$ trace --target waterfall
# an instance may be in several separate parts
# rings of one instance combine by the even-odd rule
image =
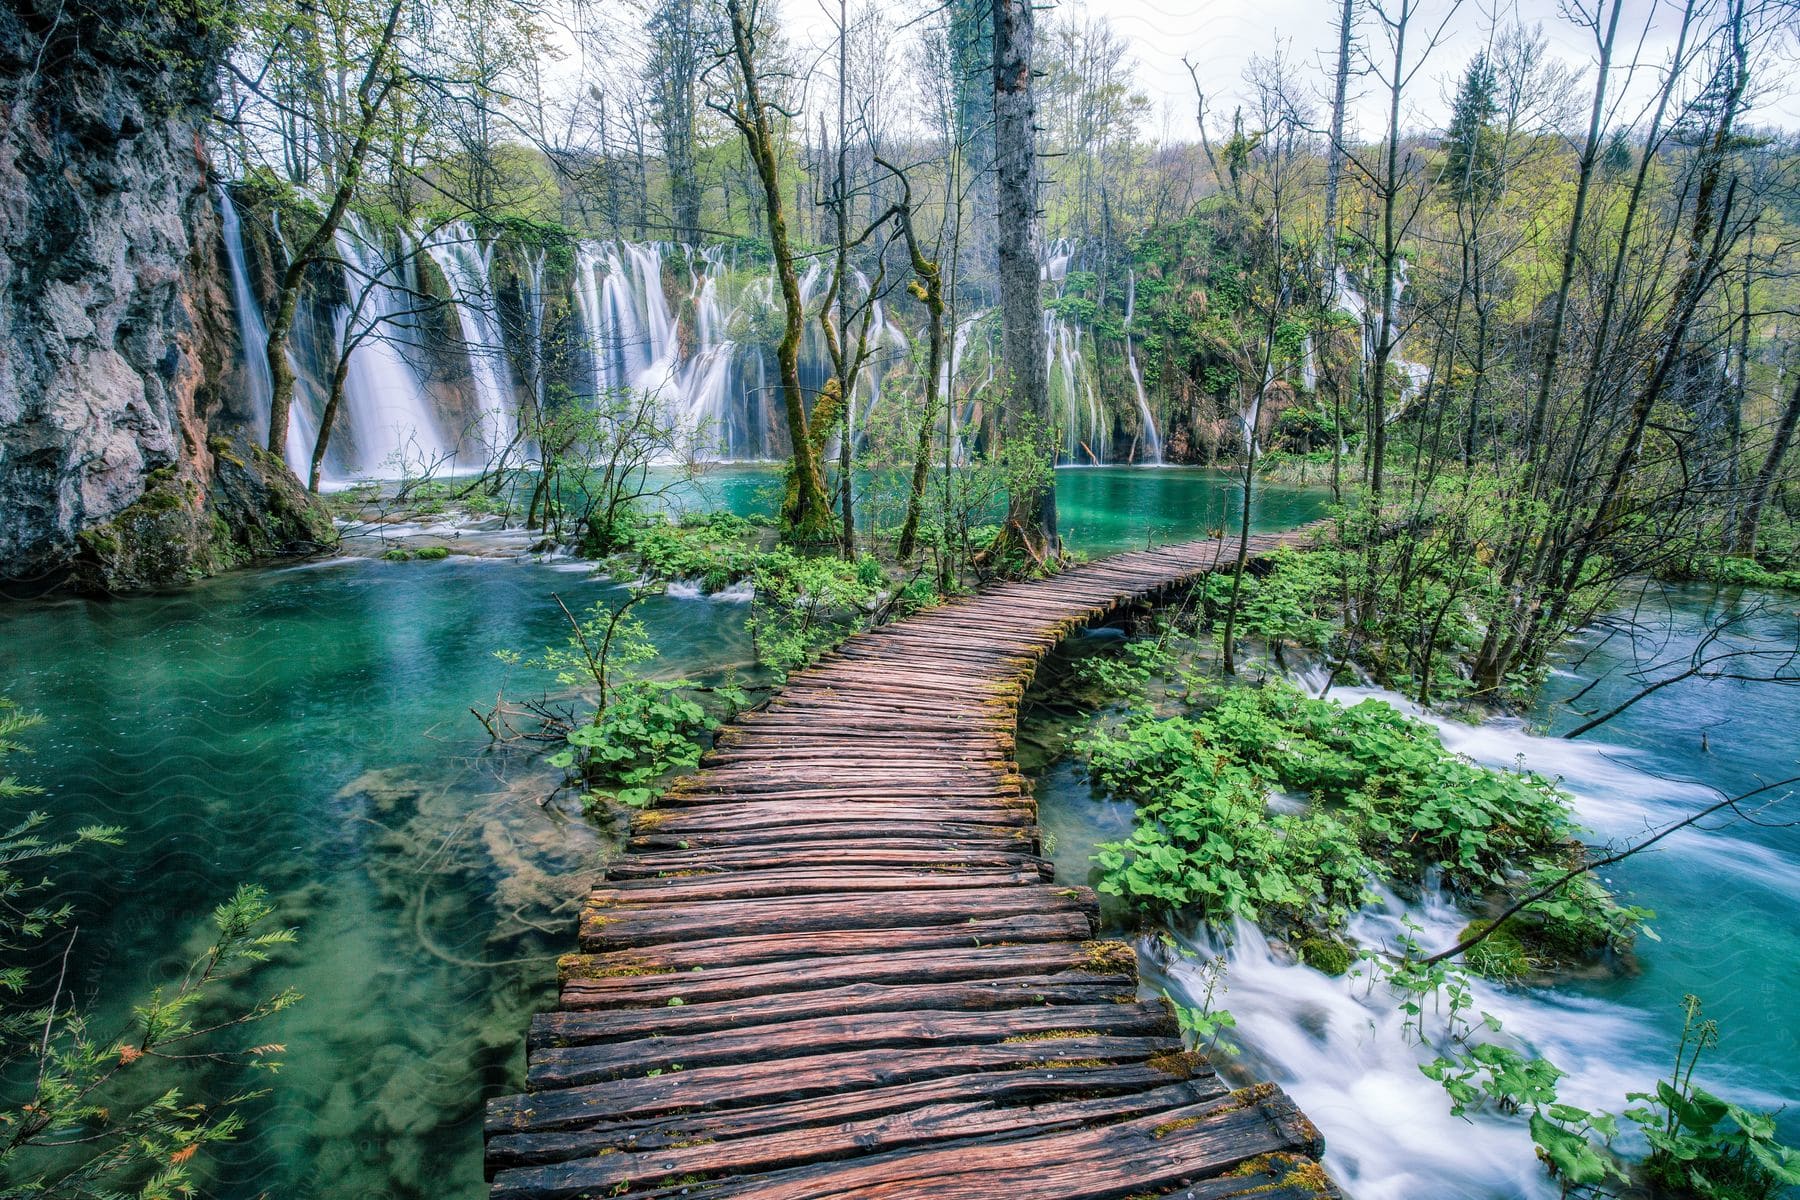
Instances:
[[[1135,272],[1128,266],[1126,308],[1123,324],[1126,359],[1133,386],[1143,431],[1144,448],[1140,460],[1160,465],[1162,461],[1162,445],[1145,391],[1130,332],[1130,328],[1135,312]]]
[[[274,390],[266,356],[268,330],[249,278],[240,217],[227,187],[219,187],[218,194],[223,236],[253,418],[252,430],[259,445],[267,442]],[[303,477],[307,474],[317,433],[317,418],[305,389],[297,379],[283,452],[290,466]],[[287,354],[294,356],[291,334]]]
[[[438,466],[456,459],[457,439],[444,436],[419,373],[401,350],[414,328],[412,313],[417,301],[402,288],[398,263],[388,261],[380,241],[355,214],[347,213],[335,236],[336,249],[344,264],[350,307],[337,314],[339,352],[352,342],[343,408],[356,453],[350,467],[361,476],[397,475],[422,467]],[[408,242],[402,237],[400,261],[407,259]]]
[[[309,296],[289,340],[297,381],[286,454],[297,473],[306,473],[339,348],[350,347],[345,390],[327,469],[332,480],[390,476],[430,465],[482,466],[518,437],[521,402],[551,403],[545,342],[550,293],[564,287],[588,352],[576,368],[595,397],[629,393],[649,399],[660,419],[702,460],[770,459],[787,452],[778,382],[770,377],[768,344],[781,315],[774,272],[728,249],[594,239],[578,242],[565,276],[552,274],[545,252],[526,250],[519,263],[517,346],[503,325],[494,274],[496,246],[463,220],[412,236],[375,229],[351,212],[334,237],[348,301]],[[1063,428],[1062,461],[1105,462],[1114,452],[1114,418],[1097,391],[1083,330],[1050,310],[1044,316],[1051,410]],[[869,356],[846,399],[851,436],[860,442],[882,402],[884,379],[910,350],[909,337],[859,269],[844,282],[850,297],[869,300]],[[953,332],[939,380],[955,441],[979,415],[979,394],[994,378],[993,350],[987,352],[987,379],[957,395],[973,332],[989,314],[977,308]],[[248,348],[267,341],[248,273],[239,218],[227,194],[219,198],[240,335]],[[829,268],[814,261],[798,281],[808,310],[801,352],[802,387],[813,396],[832,368],[817,313],[830,279]],[[1131,450],[1138,462],[1160,462],[1163,444],[1129,334],[1125,352],[1142,433]],[[269,388],[266,367],[255,354],[246,353],[244,409],[266,430]],[[428,256],[448,286],[447,338],[419,280],[420,255]],[[1041,274],[1060,292],[1076,255],[1070,242],[1050,246]],[[1135,313],[1135,278],[1128,278],[1127,327]]]
[[[423,245],[449,284],[478,405],[480,453],[489,461],[512,445],[517,433],[518,417],[496,299],[491,282],[492,245],[483,245],[471,227],[459,220],[442,226],[428,234]]]
[[[1112,421],[1103,413],[1081,350],[1080,329],[1070,326],[1052,307],[1046,307],[1043,316],[1045,339],[1045,369],[1050,411],[1062,413],[1064,462],[1105,462],[1111,457]],[[1039,276],[1055,286],[1056,295],[1060,300],[1073,254],[1070,243],[1060,238],[1050,246]]]
[[[1361,332],[1362,360],[1365,366],[1372,363],[1384,318],[1351,284],[1344,266],[1339,265],[1336,270],[1333,300],[1337,309],[1355,319]],[[1430,379],[1430,367],[1401,357],[1397,339],[1390,352],[1390,363],[1404,375],[1399,402],[1386,414],[1389,423],[1401,416],[1411,401],[1419,396]],[[1409,268],[1405,258],[1396,261],[1394,301],[1396,308],[1409,282]],[[1307,345],[1307,366],[1303,369],[1312,376],[1310,336]]]
[[[1318,382],[1315,346],[1312,334],[1310,330],[1304,337],[1302,349],[1301,374],[1303,387],[1308,391],[1316,391]]]
[[[530,385],[537,408],[541,411],[546,399],[546,386],[544,352],[545,317],[547,299],[544,278],[547,253],[539,248],[527,255],[527,262],[529,294],[526,299],[529,327],[529,342],[527,354],[531,375]]]
[[[249,280],[240,219],[228,189],[220,186],[218,194],[223,236],[250,400],[254,417],[254,429],[258,443],[266,441],[272,401],[272,384],[265,352],[268,334],[260,309]]]

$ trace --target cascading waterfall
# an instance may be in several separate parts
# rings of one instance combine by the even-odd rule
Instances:
[[[255,420],[254,429],[258,443],[267,439],[273,389],[266,356],[267,330],[249,279],[240,217],[228,189],[221,187],[218,191],[223,236],[250,400]]]
[[[1400,1200],[1427,1195],[1482,1200],[1551,1200],[1560,1190],[1536,1160],[1523,1117],[1478,1114],[1467,1120],[1452,1116],[1444,1090],[1418,1070],[1444,1049],[1440,1013],[1427,1012],[1428,1046],[1409,1035],[1397,995],[1362,976],[1329,977],[1279,951],[1255,926],[1239,923],[1227,937],[1189,927],[1179,939],[1200,956],[1226,956],[1226,1005],[1237,1018],[1248,1067],[1283,1086],[1327,1137],[1327,1166],[1357,1200]],[[1448,749],[1499,770],[1529,769],[1557,781],[1574,796],[1577,816],[1598,841],[1621,845],[1719,798],[1710,788],[1656,774],[1643,749],[1533,735],[1518,720],[1472,725],[1428,711],[1389,691],[1339,686],[1330,695],[1348,705],[1373,697],[1434,726]],[[1664,1014],[1621,1003],[1610,991],[1579,987],[1502,987],[1476,978],[1471,1014],[1491,1013],[1502,1022],[1500,1034],[1481,1037],[1537,1052],[1570,1073],[1557,1083],[1560,1101],[1616,1112],[1627,1094],[1644,1088],[1667,1071],[1672,1032]],[[1775,895],[1792,906],[1793,870],[1744,828],[1682,830],[1665,843],[1665,852],[1716,876],[1721,895],[1759,898],[1742,904],[1746,913],[1763,913]],[[1429,886],[1420,897],[1406,901],[1383,888],[1345,932],[1360,945],[1393,950],[1409,935],[1429,954],[1455,945],[1472,915]],[[1163,966],[1177,1000],[1201,1004],[1207,982],[1198,960],[1178,956]],[[1724,1075],[1736,1098],[1772,1111],[1792,1102],[1760,1081]],[[1317,670],[1308,690],[1319,692],[1324,673]],[[1671,980],[1667,999],[1672,1003],[1680,988]]]
[[[586,350],[576,393],[645,395],[698,458],[721,460],[770,459],[786,453],[779,389],[771,378],[767,332],[780,307],[775,277],[758,264],[738,264],[728,249],[594,240],[579,242],[566,276],[552,281],[542,250],[521,256],[519,347],[500,318],[493,246],[465,222],[452,222],[419,238],[376,231],[350,213],[335,237],[348,301],[297,322],[289,344],[298,382],[286,453],[298,474],[306,474],[338,349],[353,342],[338,427],[324,468],[332,481],[391,476],[425,466],[477,469],[518,435],[522,398],[546,404],[553,371],[544,347],[548,293],[566,287]],[[1094,388],[1082,331],[1051,311],[1044,317],[1052,408],[1064,426],[1064,462],[1106,462],[1114,453],[1114,420]],[[870,356],[848,399],[851,436],[859,439],[882,402],[883,380],[908,352],[909,338],[877,297],[869,315]],[[940,377],[958,457],[971,452],[964,434],[995,371],[990,350],[986,377],[951,398],[967,367],[971,336],[988,313],[977,309],[958,322]],[[802,349],[802,387],[814,395],[829,373],[829,357],[817,318],[830,273],[814,261],[799,281],[808,310]],[[238,215],[220,195],[234,298],[246,346],[267,340],[246,263]],[[1142,434],[1131,450],[1137,461],[1160,462],[1163,447],[1130,337],[1126,352]],[[440,336],[417,271],[426,255],[447,283],[455,322]],[[267,373],[254,354],[246,354],[247,407],[267,429]],[[1069,243],[1051,246],[1042,274],[1060,290],[1074,256]],[[868,297],[872,281],[859,270],[847,282],[854,296]],[[1127,326],[1135,303],[1135,279],[1128,279]]]
[[[222,229],[253,419],[252,428],[258,445],[267,442],[274,391],[266,355],[268,330],[249,278],[240,216],[227,188],[221,187],[218,192]],[[284,447],[285,459],[302,477],[308,472],[317,434],[317,418],[309,387],[297,377]],[[293,359],[292,335],[287,354]]]
[[[1043,316],[1046,349],[1045,367],[1051,412],[1061,412],[1063,427],[1063,462],[1101,463],[1111,458],[1112,422],[1104,417],[1081,351],[1080,328],[1069,325],[1053,307],[1046,307]],[[1050,246],[1040,277],[1053,285],[1060,300],[1073,254],[1070,243],[1060,238]]]
[[[478,405],[480,450],[490,459],[511,445],[518,431],[517,402],[513,392],[498,308],[491,281],[492,244],[483,244],[468,223],[457,221],[442,226],[428,234],[423,245],[449,284]]]
[[[1355,320],[1361,333],[1362,361],[1366,368],[1373,361],[1384,315],[1375,308],[1352,286],[1345,268],[1341,264],[1336,268],[1333,299],[1337,309]],[[1409,404],[1421,394],[1430,377],[1430,366],[1400,357],[1397,342],[1390,355],[1390,362],[1404,377],[1398,402],[1387,414],[1387,421],[1391,423],[1403,414]],[[1396,309],[1409,281],[1409,269],[1405,259],[1396,261],[1394,302]],[[1308,343],[1308,365],[1303,369],[1313,380],[1309,387],[1316,383],[1316,373],[1310,365],[1310,337]]]
[[[1135,272],[1128,266],[1126,308],[1123,324],[1125,355],[1133,386],[1143,431],[1143,449],[1138,460],[1160,465],[1162,461],[1162,444],[1146,394],[1135,355],[1134,343],[1130,335],[1130,329],[1135,312]]]
[[[388,260],[382,249],[384,244],[355,214],[347,213],[335,236],[336,249],[345,266],[346,288],[352,304],[337,316],[339,348],[356,341],[350,353],[344,408],[356,454],[349,467],[360,476],[390,476],[456,461],[458,450],[457,438],[445,436],[418,369],[408,359],[402,347],[418,348],[409,338],[415,330],[412,313],[417,304],[404,287],[400,266],[409,257],[410,243],[401,235],[398,262]]]

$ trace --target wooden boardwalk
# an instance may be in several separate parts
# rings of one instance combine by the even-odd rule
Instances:
[[[489,1104],[486,1155],[495,1198],[688,1196],[799,1200],[1062,1200],[1075,1197],[1292,1198],[1327,1195],[1317,1132],[1273,1085],[1233,1089],[1184,1047],[1162,1000],[1142,1001],[1131,946],[1095,938],[1098,907],[1089,888],[1057,885],[1039,847],[1034,805],[1012,759],[1018,700],[1037,662],[1069,632],[1125,604],[1234,561],[1235,539],[1118,555],[1038,582],[1004,585],[858,636],[792,680],[773,702],[721,731],[703,769],[634,821],[629,845],[591,895],[581,921],[582,953],[565,960],[560,1006],[532,1023],[526,1093]],[[1265,553],[1285,537],[1257,537],[1251,552]]]

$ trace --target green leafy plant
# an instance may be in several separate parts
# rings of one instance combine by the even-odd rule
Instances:
[[[1630,1093],[1627,1098],[1640,1103],[1623,1114],[1641,1128],[1652,1149],[1644,1165],[1645,1174],[1659,1187],[1711,1200],[1769,1200],[1785,1188],[1800,1184],[1800,1152],[1777,1142],[1774,1118],[1721,1099],[1696,1084],[1694,1077],[1703,1053],[1718,1044],[1717,1023],[1704,1017],[1702,1001],[1691,993],[1682,1000],[1684,1023],[1669,1078],[1658,1081],[1651,1092]]]
[[[850,562],[834,557],[808,556],[784,545],[759,557],[751,575],[755,594],[748,625],[758,658],[782,679],[866,624],[881,604],[889,584],[878,562],[866,555]]]
[[[1778,1142],[1774,1118],[1717,1097],[1695,1083],[1695,1073],[1703,1053],[1717,1044],[1718,1026],[1704,1017],[1701,1000],[1690,994],[1682,999],[1684,1022],[1669,1078],[1657,1081],[1652,1091],[1630,1093],[1623,1117],[1639,1127],[1650,1148],[1642,1163],[1628,1164],[1612,1146],[1621,1129],[1619,1116],[1559,1101],[1557,1087],[1565,1073],[1546,1060],[1496,1043],[1478,1043],[1420,1065],[1423,1073],[1446,1088],[1454,1114],[1461,1116],[1487,1108],[1506,1114],[1528,1113],[1528,1128],[1539,1158],[1564,1192],[1603,1193],[1614,1184],[1627,1185],[1640,1175],[1663,1195],[1708,1200],[1769,1200],[1800,1181],[1800,1153]],[[1500,1023],[1487,1017],[1485,1027],[1498,1032]]]
[[[528,664],[549,672],[564,686],[579,689],[592,697],[593,709],[587,716],[547,722],[561,735],[562,747],[550,756],[550,764],[569,770],[586,786],[608,790],[621,802],[638,808],[650,804],[661,791],[661,781],[672,773],[694,769],[701,757],[701,737],[717,723],[694,697],[692,681],[647,679],[636,668],[656,657],[656,648],[633,607],[658,591],[653,587],[628,588],[622,600],[598,602],[580,619],[563,606],[570,632],[563,645],[548,647]],[[516,652],[500,652],[504,662],[526,662]],[[742,697],[734,686],[724,692],[728,702]]]

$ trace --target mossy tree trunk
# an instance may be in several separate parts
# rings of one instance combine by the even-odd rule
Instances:
[[[793,257],[782,193],[777,141],[771,119],[771,106],[763,95],[757,60],[757,0],[726,0],[731,29],[733,61],[737,71],[737,94],[730,105],[716,105],[740,132],[763,192],[769,239],[783,301],[785,327],[776,351],[785,414],[792,450],[781,513],[784,537],[795,543],[822,544],[834,540],[831,508],[822,476],[818,430],[829,430],[842,396],[823,396],[809,423],[799,377],[799,354],[804,322],[804,309]]]

